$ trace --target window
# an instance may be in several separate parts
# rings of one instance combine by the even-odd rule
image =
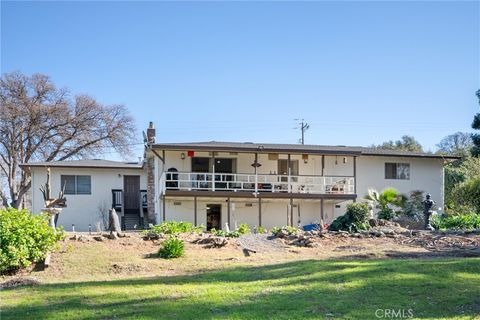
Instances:
[[[65,189],[65,194],[91,194],[91,176],[83,175],[61,175],[61,187]]]
[[[385,179],[396,179],[409,180],[410,178],[410,164],[406,163],[385,163]]]
[[[279,159],[278,162],[278,174],[287,176],[288,174],[288,160],[286,159]],[[298,176],[299,174],[299,164],[298,160],[291,160],[290,163],[290,175],[293,176]],[[280,181],[285,182],[289,179],[286,177],[281,177]],[[292,176],[291,181],[296,183],[297,179],[297,178]]]

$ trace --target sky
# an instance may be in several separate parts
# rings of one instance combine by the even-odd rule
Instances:
[[[474,93],[480,86],[480,2],[443,1],[439,2],[394,1],[284,2],[100,2],[88,1],[66,2],[27,2],[1,1],[1,74],[17,71],[27,74],[42,73],[50,76],[59,87],[67,87],[75,94],[90,94],[103,104],[125,104],[137,121],[139,144],[134,146],[134,158],[143,154],[141,131],[153,120],[157,129],[157,142],[220,141],[298,143],[300,136],[294,119],[303,118],[311,125],[304,139],[309,144],[367,146],[397,139],[406,134],[414,136],[428,150],[435,151],[435,145],[444,137],[457,131],[472,132],[470,126],[474,115],[480,108]],[[105,152],[101,158],[119,158],[115,153]]]

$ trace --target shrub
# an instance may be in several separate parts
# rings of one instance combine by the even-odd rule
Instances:
[[[181,222],[173,221],[169,221],[167,222],[162,222],[161,224],[153,226],[153,227],[147,230],[143,231],[143,236],[158,236],[162,234],[172,235],[176,235],[180,233],[184,233],[193,232],[200,233],[205,227],[202,225],[195,227],[192,223],[180,221]]]
[[[228,232],[221,230],[217,230],[213,228],[213,229],[210,230],[211,233],[216,236],[225,237],[236,238],[240,237],[241,234],[238,231],[238,230]]]
[[[248,225],[248,224],[243,223],[245,224],[240,224],[236,231],[242,235],[245,234],[250,233],[251,231]]]
[[[172,236],[163,242],[161,247],[158,252],[158,255],[162,258],[168,259],[181,257],[184,253],[184,243],[182,240]]]
[[[423,191],[417,190],[413,191],[411,191],[405,203],[405,205],[403,209],[403,213],[404,215],[417,221],[423,220],[423,206],[422,201],[424,200]]]
[[[347,206],[347,210],[345,214],[339,217],[333,221],[329,227],[329,230],[336,231],[340,231],[340,230],[352,232],[356,232],[360,230],[365,230],[369,228],[368,221],[369,211],[367,203],[352,203]]]
[[[379,210],[379,218],[389,220],[396,216],[398,210],[395,210],[391,207],[398,208],[403,208],[408,197],[398,192],[395,188],[386,188],[381,192],[371,189],[368,190],[368,194],[364,198],[374,203]]]
[[[378,219],[391,220],[396,216],[396,213],[392,208],[386,207],[381,209],[380,210],[377,215],[378,217]]]
[[[297,228],[292,226],[285,226],[281,227],[273,227],[271,231],[274,236],[277,236],[279,232],[283,230],[283,231],[289,235],[293,235],[298,233],[300,229]]]
[[[431,222],[432,226],[436,229],[455,229],[460,230],[458,229],[469,230],[476,229],[480,228],[480,214],[470,213],[471,214],[456,215],[452,215],[444,216],[434,215]]]
[[[55,249],[58,241],[64,238],[64,233],[58,228],[56,233],[49,225],[48,215],[31,215],[28,211],[9,208],[0,210],[0,273],[18,270],[24,268],[45,258],[48,252]]]
[[[260,234],[265,234],[267,233],[267,229],[266,228],[262,226],[259,226],[255,228],[254,231],[255,233]]]
[[[470,209],[480,215],[480,176],[467,180],[461,183],[454,187],[453,193],[454,203],[458,206],[462,206]]]

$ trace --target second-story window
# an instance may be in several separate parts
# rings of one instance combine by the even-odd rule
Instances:
[[[61,175],[61,187],[65,189],[65,194],[75,195],[76,194],[87,194],[87,195],[91,194],[91,176],[87,175]]]
[[[410,164],[406,163],[385,163],[385,179],[392,179],[409,180],[410,178]]]
[[[288,160],[286,159],[279,159],[278,162],[278,174],[288,176]],[[297,160],[291,160],[290,163],[290,175],[293,176],[298,176],[299,174],[299,161]],[[281,182],[286,182],[288,178],[286,177],[281,177]],[[294,182],[298,179],[296,178],[292,178],[292,181]]]

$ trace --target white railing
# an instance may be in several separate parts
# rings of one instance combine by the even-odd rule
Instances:
[[[194,191],[201,190],[212,191],[253,192],[275,192],[298,193],[325,194],[355,194],[354,177],[346,176],[296,176],[265,174],[253,174],[211,173],[181,172],[165,172],[163,180],[165,183],[165,190],[172,190]]]

